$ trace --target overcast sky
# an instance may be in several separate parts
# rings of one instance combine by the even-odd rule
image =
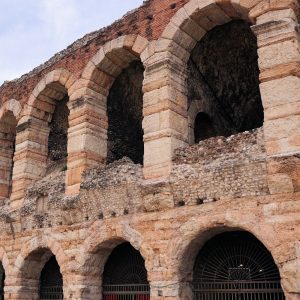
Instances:
[[[123,16],[129,10],[136,8],[142,4],[143,0],[0,0],[0,86],[4,80],[11,80],[21,76],[47,60],[53,55],[66,47],[77,39],[90,32],[101,28],[110,24],[114,21]]]

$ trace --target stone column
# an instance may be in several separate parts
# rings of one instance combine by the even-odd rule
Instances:
[[[193,298],[192,288],[190,284],[188,283],[177,282],[167,281],[152,281],[151,283],[150,281],[151,296],[151,300],[173,299],[173,300],[177,299],[192,300]]]
[[[48,144],[49,128],[46,121],[32,117],[17,126],[16,142],[15,151],[12,183],[11,205],[13,209],[21,206],[26,187],[34,180],[36,180],[44,176],[45,174],[47,163]]]
[[[7,274],[5,281],[4,294],[4,300],[38,300],[39,298],[39,281],[37,280],[31,279],[33,280],[19,278],[10,276]]]
[[[101,282],[98,277],[86,275],[77,275],[73,273],[71,274],[67,274],[64,278],[64,299],[81,300],[92,300],[96,299],[101,300],[102,298]]]
[[[107,128],[108,124],[106,112],[106,101],[99,101],[100,94],[92,91],[90,92],[98,95],[84,95],[74,100],[70,99],[69,106],[70,112],[69,119],[68,142],[68,169],[66,179],[66,194],[71,195],[78,194],[80,186],[81,176],[82,172],[91,167],[100,165],[106,162],[107,151]]]
[[[263,7],[258,11],[252,11],[252,17],[257,17],[257,25],[253,27],[258,40],[258,48],[260,75],[261,82],[260,87],[265,116],[264,123],[264,128],[265,142],[268,160],[268,177],[269,187],[271,194],[286,193],[292,192],[300,190],[300,185],[299,176],[297,176],[300,164],[297,158],[300,151],[300,60],[298,22],[294,8],[298,6],[297,1],[290,1],[274,2],[268,5],[280,5],[280,10],[272,10],[272,7],[266,6],[264,12]]]
[[[172,156],[174,149],[187,145],[188,134],[187,107],[186,87],[184,85],[186,74],[186,65],[180,60],[176,60],[175,56],[165,51],[162,56],[161,53],[154,54],[149,60],[145,62],[146,67],[143,87],[144,95],[143,119],[144,139],[144,173],[145,179],[154,179],[165,178],[169,176],[171,169]]]

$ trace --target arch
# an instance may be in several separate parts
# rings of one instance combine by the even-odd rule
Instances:
[[[51,255],[55,255],[57,261],[60,266],[63,272],[67,269],[68,258],[65,253],[58,241],[48,236],[46,237],[38,237],[31,239],[22,246],[20,253],[17,257],[15,263],[15,267],[17,272],[21,272],[25,271],[28,266],[28,264],[32,263],[31,258],[37,255],[41,257],[41,263],[43,268],[44,263],[49,259]],[[37,272],[38,276],[41,272]]]
[[[16,143],[17,152],[13,174],[13,181],[18,181],[18,184],[13,184],[11,199],[11,203],[13,207],[17,207],[21,205],[25,190],[31,180],[37,180],[44,176],[48,170],[52,170],[53,165],[58,159],[61,164],[65,164],[67,153],[67,149],[68,111],[67,103],[70,88],[76,80],[75,76],[65,69],[56,69],[45,75],[34,88],[23,110],[22,117],[18,120]],[[63,135],[58,138],[52,137],[52,133],[58,134],[61,131]],[[64,168],[60,164],[56,163],[57,167]],[[56,122],[57,118],[61,122]],[[25,144],[24,140],[28,141]]]
[[[110,90],[118,75],[133,62],[140,60],[141,54],[148,44],[146,39],[138,35],[126,35],[110,41],[103,45],[87,64],[83,71],[79,80],[74,84],[70,90],[70,114],[69,121],[74,125],[70,127],[68,145],[68,163],[70,160],[70,167],[68,167],[67,180],[67,194],[74,194],[78,193],[80,186],[80,177],[82,172],[90,167],[105,163],[107,159],[108,137],[108,128],[107,99]],[[83,113],[85,117],[82,117]]]
[[[225,299],[229,296],[247,296],[249,292],[254,296],[263,295],[272,299],[284,299],[284,295],[280,283],[280,277],[278,269],[273,259],[271,254],[258,239],[248,232],[244,231],[230,231],[232,232],[221,233],[215,236],[205,243],[205,245],[199,251],[193,267],[193,284],[195,296],[210,296],[219,295],[220,291],[224,295],[221,299]]]
[[[4,248],[0,247],[0,299],[3,300],[4,298],[5,281],[6,273],[8,269],[8,266],[9,262],[5,251]]]
[[[22,107],[19,101],[14,99],[10,99],[3,104],[0,109],[0,120],[2,119],[4,115],[8,112],[11,112],[17,120],[19,119],[22,108]]]
[[[65,69],[55,69],[44,76],[37,84],[33,90],[29,98],[28,103],[29,109],[26,115],[30,115],[34,114],[33,108],[37,108],[46,112],[51,112],[51,108],[49,106],[54,105],[53,100],[61,100],[66,92],[69,94],[69,90],[74,83],[75,83],[77,78],[69,71]],[[40,102],[49,102],[48,106],[44,103],[45,104],[44,109]]]
[[[132,247],[132,245],[128,242],[124,242],[113,249],[105,265],[103,275],[103,299],[110,299],[116,295],[131,297],[146,299],[150,299],[150,289],[147,272],[145,266],[145,262],[139,251]]]
[[[191,282],[193,265],[199,251],[206,242],[218,234],[225,232],[236,231],[243,231],[251,233],[255,238],[261,242],[272,255],[276,265],[279,266],[282,259],[281,254],[276,252],[278,248],[282,243],[282,241],[277,239],[272,239],[271,237],[276,235],[276,232],[271,224],[261,223],[254,215],[251,219],[248,212],[247,217],[240,216],[239,220],[232,219],[229,221],[225,215],[217,215],[213,218],[205,218],[201,220],[193,218],[181,226],[181,228],[190,228],[191,230],[185,232],[183,231],[180,237],[169,242],[168,248],[169,250],[167,256],[171,259],[176,261],[176,267],[179,281],[186,282]],[[248,221],[242,221],[244,219]],[[279,270],[281,272],[280,267]]]
[[[50,260],[54,255],[60,268],[60,271],[63,277],[67,272],[67,266],[70,261],[64,252],[57,240],[47,236],[42,237],[37,237],[32,239],[25,243],[21,249],[19,254],[16,259],[14,265],[14,273],[17,278],[20,278],[19,291],[21,293],[30,294],[33,300],[38,295],[40,287],[40,283],[41,273],[44,267],[49,260]]]
[[[141,59],[141,54],[149,44],[148,40],[138,35],[125,35],[104,44],[92,58],[88,63],[82,73],[81,78],[74,86],[71,91],[70,100],[72,101],[84,96],[88,95],[96,98],[105,109],[106,106],[106,99],[109,93],[109,90],[117,76],[121,73],[122,70],[129,66],[131,62]]]
[[[213,120],[212,119],[207,113],[203,112],[199,112],[196,117],[195,120],[194,127],[194,131],[195,143],[197,143],[201,141],[202,140],[215,136],[215,132]]]
[[[123,221],[116,225],[103,221],[97,221],[92,226],[87,233],[87,237],[80,248],[76,257],[76,262],[78,265],[76,272],[81,281],[86,283],[85,285],[84,294],[86,293],[88,299],[101,299],[102,290],[101,287],[103,270],[107,260],[115,247],[125,242],[129,242],[133,247],[135,249],[139,251],[145,261],[145,265],[148,273],[153,264],[154,254],[153,250],[145,243],[142,235],[135,229],[131,227],[128,221]],[[77,288],[75,283],[70,283],[69,287],[73,294],[75,293]]]
[[[167,264],[174,264],[175,269],[174,270],[178,277],[178,281],[184,283],[188,283],[187,285],[183,285],[181,293],[191,296],[191,286],[193,275],[193,267],[199,252],[209,240],[220,234],[230,232],[238,231],[247,232],[257,239],[271,254],[275,264],[278,268],[280,275],[283,271],[280,261],[280,257],[282,254],[276,252],[282,241],[269,238],[276,235],[276,231],[269,225],[260,223],[256,220],[250,220],[246,223],[242,222],[230,221],[223,219],[218,214],[217,221],[215,218],[211,220],[197,220],[193,219],[180,226],[184,228],[192,226],[193,229],[186,234],[182,233],[181,237],[169,242],[168,249],[170,249],[167,254],[170,260]],[[282,285],[285,289],[285,278],[282,278]],[[263,226],[265,230],[261,230]]]
[[[225,1],[209,0],[205,1],[191,0],[176,12],[176,13],[171,19],[169,23],[165,28],[156,46],[158,52],[170,52],[183,62],[186,63],[192,50],[198,41],[209,31],[216,26],[225,24],[232,20],[241,19],[252,23],[249,17],[250,10],[253,6],[248,2],[243,6],[233,0]]]
[[[20,102],[14,99],[5,102],[0,110],[0,138],[2,146],[0,152],[0,156],[2,163],[0,166],[0,197],[8,198],[10,195],[12,183],[13,159],[15,151],[16,128],[17,124],[20,114],[22,108]]]
[[[97,270],[94,272],[99,273],[99,268],[103,268],[106,260],[113,249],[120,244],[124,242],[129,242],[135,249],[140,251],[146,263],[147,268],[147,261],[152,259],[154,255],[153,251],[148,245],[144,243],[144,238],[139,231],[130,226],[129,221],[122,221],[117,225],[112,228],[104,222],[99,221],[92,225],[89,231],[88,238],[84,242],[81,248],[80,253],[86,253],[86,256],[82,255],[79,256],[78,259],[79,264],[83,266],[84,270],[88,272],[92,272],[92,269]],[[99,256],[99,260],[97,260],[97,264],[95,264],[95,254],[97,257],[99,252],[104,252]]]
[[[0,247],[0,260],[2,263],[3,267],[5,271],[8,270],[9,266],[9,262],[6,252],[3,247]]]

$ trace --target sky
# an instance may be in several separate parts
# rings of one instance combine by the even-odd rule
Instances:
[[[6,80],[13,80],[28,72],[47,60],[56,53],[62,50],[79,38],[90,32],[101,28],[110,24],[121,17],[127,12],[141,5],[144,0],[0,0],[0,85]]]

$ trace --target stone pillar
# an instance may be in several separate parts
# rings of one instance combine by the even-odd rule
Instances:
[[[47,163],[48,144],[49,128],[46,121],[32,117],[17,126],[16,142],[15,151],[12,183],[11,205],[13,209],[21,206],[24,196],[26,187],[34,180],[41,179],[45,174]]]
[[[77,275],[73,273],[71,274],[67,274],[64,278],[64,299],[81,300],[92,300],[96,299],[101,300],[102,298],[101,282],[98,277],[87,275]]]
[[[174,299],[172,300],[178,299],[178,300],[182,299],[187,300],[192,300],[193,298],[192,288],[190,284],[188,283],[179,282],[167,281],[151,281],[150,284],[151,296],[151,300]]]
[[[152,179],[167,178],[171,170],[172,156],[174,149],[188,145],[187,144],[188,135],[187,106],[186,88],[184,85],[186,77],[186,65],[179,59],[175,61],[175,57],[166,51],[163,56],[158,53],[153,55],[150,60],[145,62],[146,67],[143,87],[144,95],[143,119],[144,139],[144,173],[145,179]],[[168,55],[171,57],[163,57]]]
[[[300,190],[300,184],[299,177],[296,173],[300,166],[297,156],[300,151],[300,68],[299,34],[297,28],[298,23],[295,11],[292,9],[299,5],[295,0],[270,3],[274,6],[276,3],[281,5],[280,10],[256,11],[257,23],[253,28],[258,40],[258,48],[260,75],[261,82],[260,87],[265,116],[264,123],[264,128],[265,142],[268,159],[268,176],[269,186],[271,194],[286,193],[292,192]]]
[[[7,276],[5,280],[4,295],[4,300],[38,300],[39,298],[39,280],[31,279],[32,280],[27,279],[14,277],[10,276]]]
[[[93,92],[96,96],[85,95],[73,100],[70,99],[69,106],[70,112],[69,119],[68,142],[68,169],[66,179],[66,194],[71,195],[78,194],[80,186],[81,176],[82,172],[91,167],[100,165],[106,162],[107,150],[107,128],[108,124],[106,112],[106,101],[99,101],[100,94]]]

